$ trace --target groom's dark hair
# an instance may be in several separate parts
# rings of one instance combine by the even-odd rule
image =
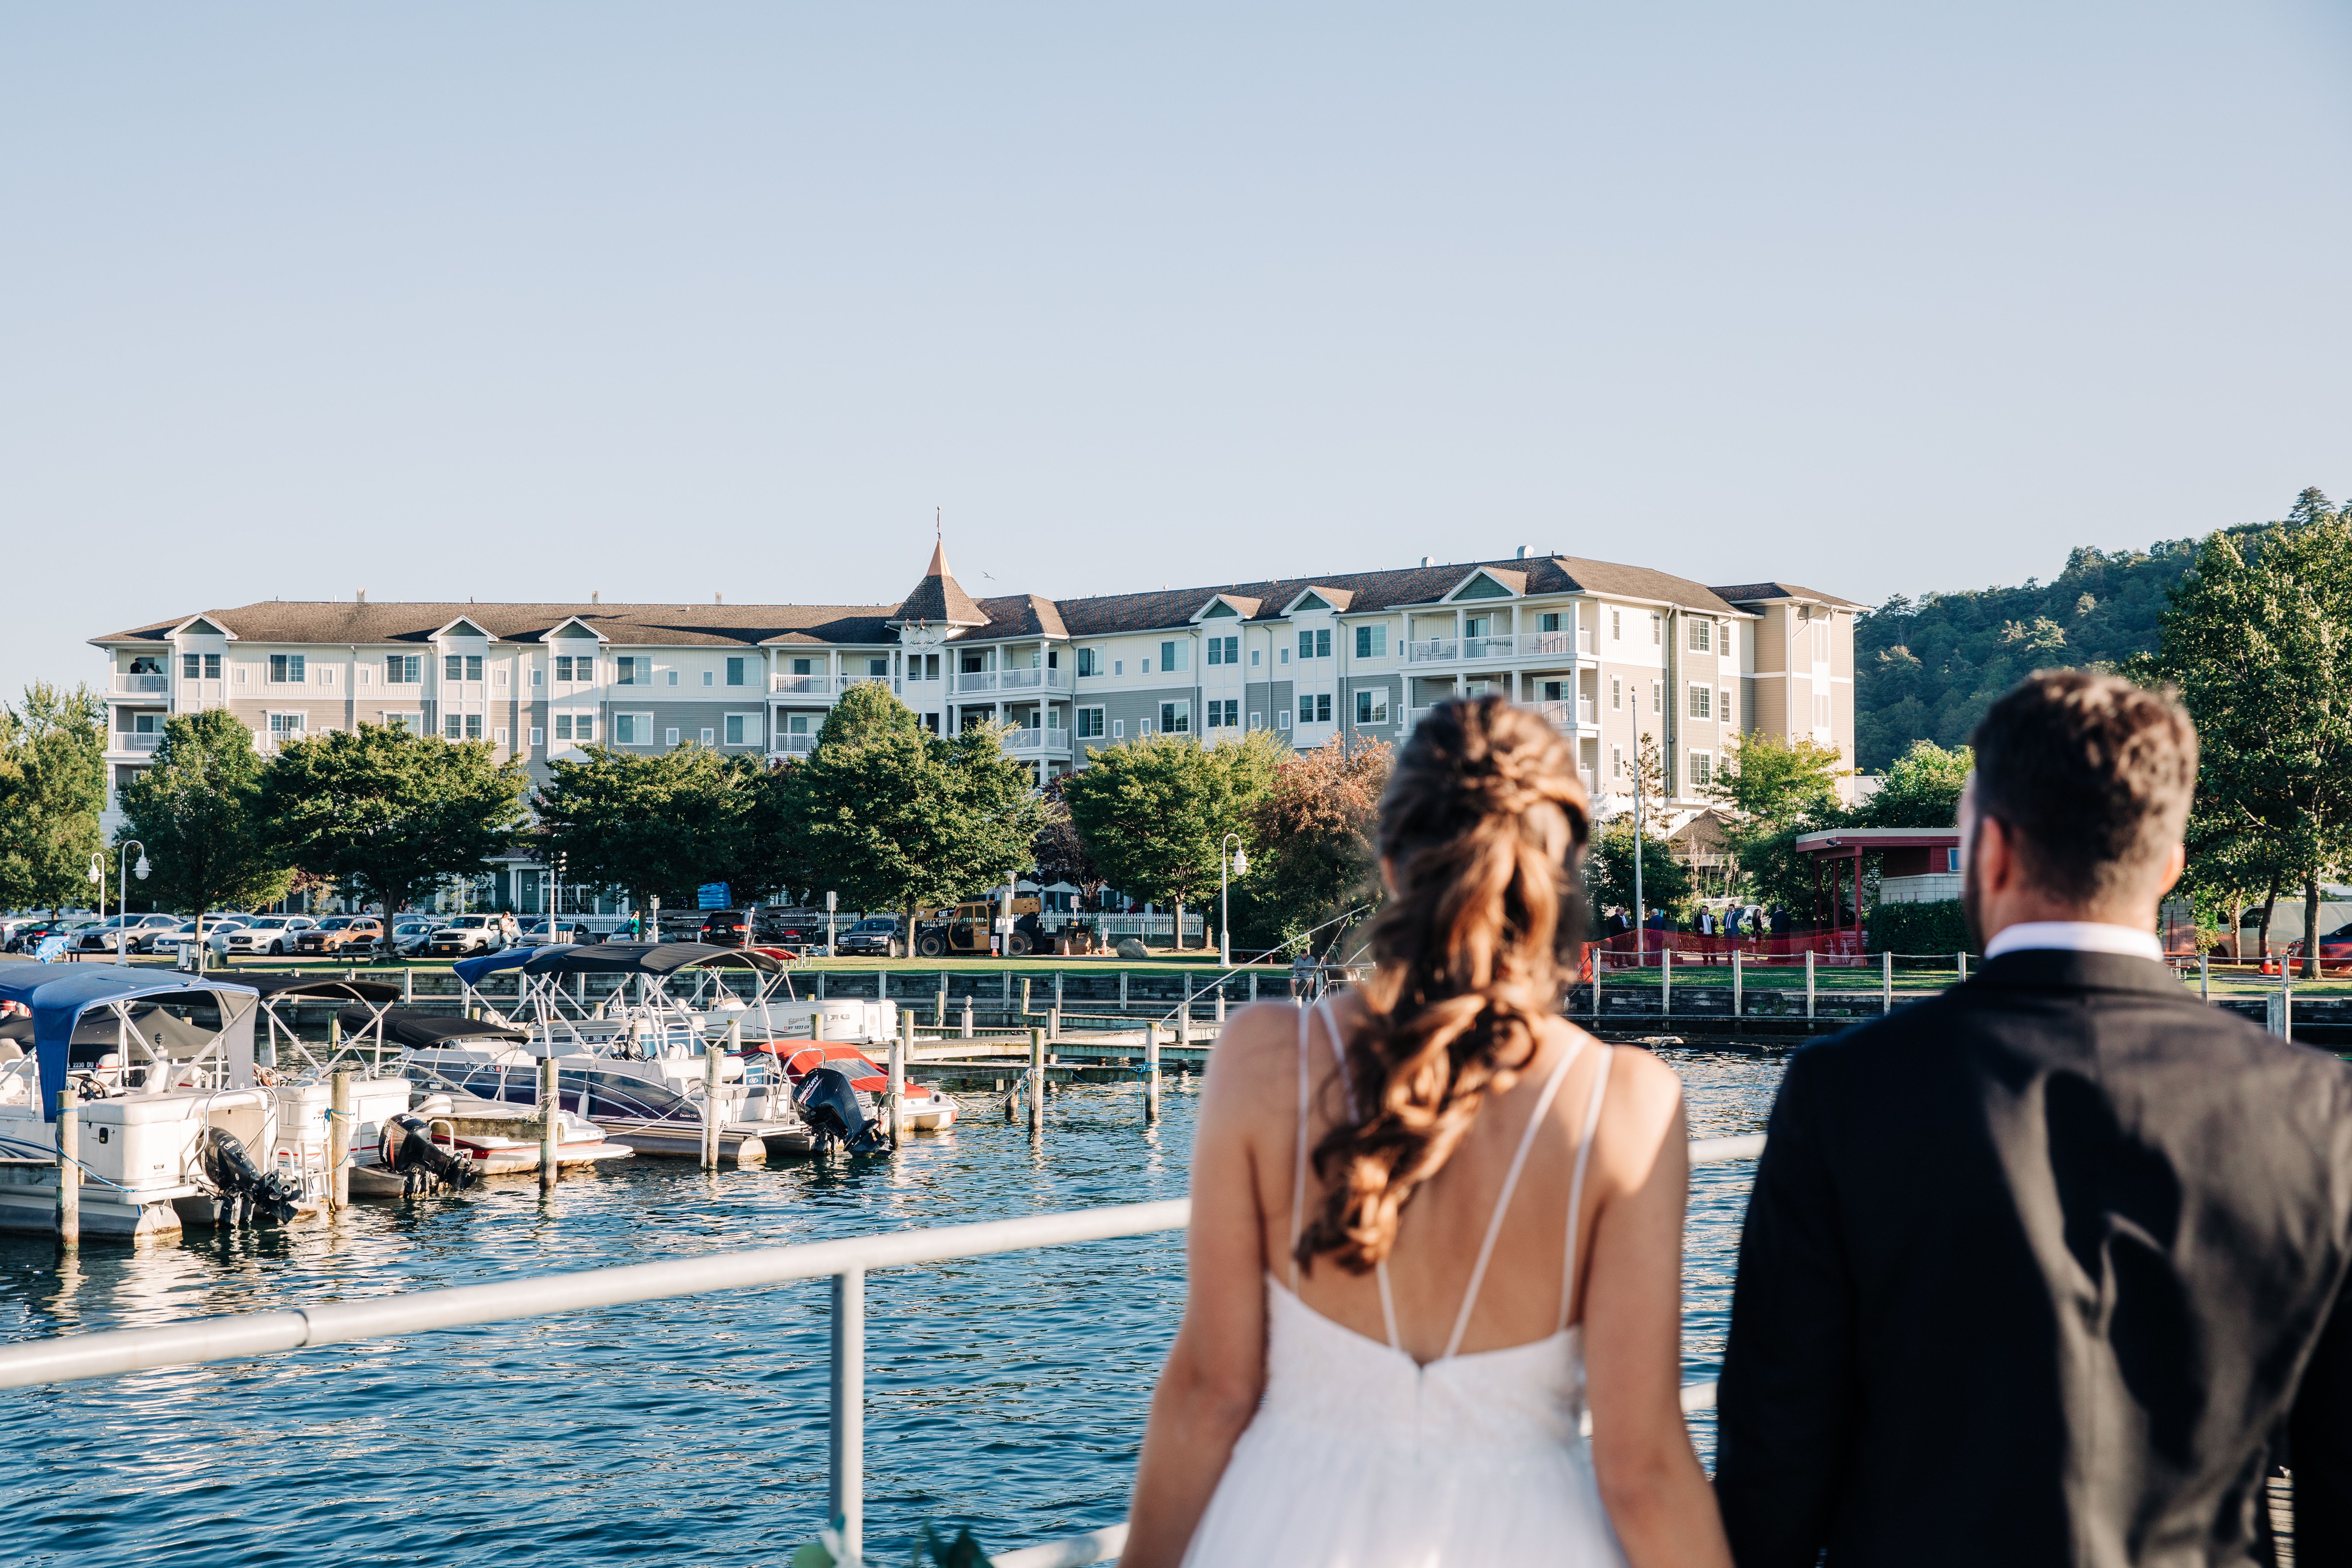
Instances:
[[[2194,787],[2199,748],[2192,722],[2170,689],[2151,690],[2111,675],[2078,670],[2035,671],[1994,702],[1970,737],[1975,754],[1974,797],[1979,814],[2000,820],[2018,840],[2029,877],[2047,892],[2079,904],[2097,904],[2160,872],[2171,847],[2182,837]]]

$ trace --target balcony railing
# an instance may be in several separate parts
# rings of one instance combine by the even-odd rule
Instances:
[[[997,689],[998,672],[993,670],[958,672],[954,678],[954,690],[959,693],[986,692]]]
[[[1455,659],[1459,655],[1459,642],[1454,638],[1433,638],[1409,641],[1407,645],[1408,660],[1413,662],[1424,662]]]
[[[898,679],[887,676],[861,675],[845,675],[837,678],[835,684],[837,690],[844,692],[859,684],[874,684],[885,686],[894,693],[899,690],[900,684]]]
[[[787,732],[775,735],[772,751],[772,754],[804,755],[814,751],[817,739],[816,734],[810,732]]]
[[[162,738],[160,732],[116,732],[115,739],[119,750],[138,752],[151,752],[156,750]]]
[[[1538,657],[1570,654],[1573,650],[1571,634],[1564,630],[1519,634],[1520,656],[1525,657]]]
[[[1467,659],[1506,658],[1514,657],[1517,638],[1513,635],[1507,635],[1470,637],[1463,640],[1463,657]]]
[[[1069,731],[1065,728],[1026,727],[1011,731],[1006,734],[1003,743],[1005,751],[1012,752],[1034,752],[1066,750],[1069,742]]]
[[[111,693],[121,695],[149,695],[168,693],[170,687],[169,676],[160,674],[129,674],[116,673],[110,687]]]
[[[789,674],[780,673],[773,676],[772,690],[780,693],[824,695],[832,690],[832,678],[820,674]]]

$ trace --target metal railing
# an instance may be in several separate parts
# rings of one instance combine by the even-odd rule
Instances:
[[[1004,737],[1003,744],[1005,751],[1016,752],[1066,749],[1070,733],[1066,729],[1058,727],[1047,728],[1031,726],[1009,731]]]
[[[1458,657],[1459,644],[1457,639],[1447,637],[1408,640],[1407,654],[1409,662],[1420,662],[1451,660]]]
[[[1463,656],[1466,660],[1514,657],[1517,639],[1513,633],[1466,637],[1463,642]]]
[[[159,674],[129,674],[118,673],[110,684],[110,690],[113,694],[138,695],[168,693],[170,687],[169,676]]]
[[[0,1389],[27,1387],[310,1349],[328,1345],[830,1277],[832,1285],[829,1511],[849,1550],[863,1552],[865,1277],[873,1270],[1153,1234],[1189,1226],[1191,1201],[1180,1199],[1056,1213],[1019,1218],[581,1270],[278,1310],[189,1320],[156,1327],[53,1337],[0,1347]],[[1118,1555],[1127,1539],[1124,1522],[1080,1537],[999,1554],[995,1568],[1076,1568]],[[1764,1136],[1692,1140],[1688,1155],[1692,1165],[1745,1161],[1761,1153]],[[1685,1412],[1713,1407],[1716,1384],[1685,1384],[1680,1400]]]
[[[772,691],[779,693],[814,694],[828,693],[832,687],[832,679],[827,675],[810,673],[778,673],[772,678]]]

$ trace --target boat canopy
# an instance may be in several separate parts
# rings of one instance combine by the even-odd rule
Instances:
[[[528,1028],[485,1020],[394,1009],[380,1014],[385,1041],[404,1047],[426,1049],[457,1040],[492,1039],[520,1044],[530,1038]],[[344,1030],[355,1034],[373,1027],[380,1016],[362,1008],[352,1007],[338,1013],[338,1019]]]
[[[56,1121],[58,1098],[67,1085],[69,1048],[77,1024],[88,1009],[138,1000],[209,998],[218,1008],[230,1066],[249,1081],[253,1059],[253,1013],[257,993],[252,985],[156,970],[113,965],[33,963],[0,966],[0,998],[24,1005],[33,1016],[43,1121]]]
[[[464,984],[474,985],[485,975],[521,966],[536,952],[546,949],[515,946],[492,952],[461,960],[453,964],[453,971]]]
[[[402,998],[402,987],[385,982],[359,980],[320,974],[285,973],[249,973],[239,971],[241,983],[251,985],[266,1005],[279,999],[336,999],[371,1003],[396,1002]]]
[[[740,968],[766,973],[782,973],[786,966],[780,961],[758,951],[725,948],[701,943],[676,942],[646,943],[608,943],[534,948],[522,966],[526,974],[602,973],[638,973],[665,976],[690,967]]]

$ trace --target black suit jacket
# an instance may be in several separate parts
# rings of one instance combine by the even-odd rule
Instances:
[[[2153,960],[2038,950],[2002,955],[1950,992],[1796,1053],[1780,1087],[1746,1219],[1719,1399],[1718,1494],[1738,1567],[1885,1566],[2198,1568],[2268,1561],[2263,1479],[2290,1426],[2299,1565],[2352,1564],[2352,1316],[2344,1285],[2352,1249],[2352,1073],[2331,1056],[2288,1045],[2199,1002]]]

